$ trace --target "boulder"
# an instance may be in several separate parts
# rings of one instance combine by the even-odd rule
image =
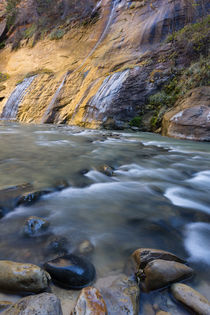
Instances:
[[[26,292],[30,292],[37,293],[43,291],[47,289],[50,278],[49,274],[39,267],[35,265],[23,263],[19,263],[10,261],[0,261],[0,287],[2,290]]]
[[[175,299],[183,304],[193,312],[193,314],[200,315],[210,315],[210,304],[208,300],[198,292],[190,287],[184,284],[180,283],[172,284],[171,291]]]
[[[94,281],[95,277],[95,269],[93,265],[86,259],[82,257],[77,256],[72,254],[57,258],[46,263],[44,266],[51,276],[53,281],[62,287],[72,289],[81,289],[89,285]]]
[[[139,312],[139,304],[140,290],[135,280],[124,275],[121,275],[117,277],[113,277],[113,281],[106,288],[106,279],[102,279],[101,286],[99,281],[98,286],[100,286],[100,291],[104,299],[107,306],[108,314],[117,315],[137,315]]]
[[[34,216],[32,216],[26,219],[24,224],[23,231],[24,235],[26,235],[30,237],[38,236],[44,232],[45,232],[48,227],[49,227],[49,223],[46,219]]]
[[[103,165],[99,167],[98,166],[98,171],[106,175],[107,176],[111,177],[112,175],[113,177],[114,171],[114,170],[111,166],[107,165]]]
[[[174,108],[165,114],[163,119],[162,126],[162,135],[167,136],[183,139],[195,140],[202,141],[210,141],[210,87],[199,87],[192,90],[182,99],[176,103]]]
[[[60,300],[53,294],[46,293],[42,293],[42,294],[35,295],[22,298],[18,302],[14,304],[9,308],[5,311],[4,311],[2,315],[39,315],[37,314],[44,315],[62,315]]]
[[[87,287],[82,290],[79,296],[74,310],[71,315],[106,315],[107,313],[107,308],[102,296],[98,290],[96,288],[92,287]]]
[[[174,261],[182,263],[184,263],[184,260],[169,252],[161,250],[156,249],[144,248],[140,248],[133,252],[132,257],[137,265],[139,269],[144,269],[148,263],[154,260],[158,259],[170,261]]]
[[[193,270],[189,267],[181,263],[172,261],[168,261],[159,259],[152,261],[148,263],[144,270],[144,272],[145,280],[143,285],[147,292],[148,291],[158,289],[166,286],[174,282],[188,278],[192,276],[193,274]]]

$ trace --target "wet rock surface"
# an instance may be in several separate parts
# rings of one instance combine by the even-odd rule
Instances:
[[[1,314],[6,315],[39,315],[37,314],[44,315],[61,315],[63,314],[61,308],[60,300],[53,294],[46,293],[42,293],[37,295],[25,297],[20,300],[5,311]]]
[[[176,281],[187,279],[193,275],[193,270],[189,267],[185,265],[178,262],[171,261],[167,261],[158,259],[148,263],[144,270],[145,282],[144,280],[145,289],[148,291],[158,289],[170,284]]]
[[[49,284],[50,278],[49,274],[47,273],[39,267],[35,265],[24,263],[20,263],[9,261],[0,261],[0,288],[3,290],[19,292],[31,292],[38,293],[47,289]]]
[[[92,287],[87,287],[82,290],[77,301],[74,311],[70,314],[75,315],[87,315],[91,314],[96,315],[104,315],[108,314],[107,312],[107,308],[104,300],[101,294],[96,288]]]
[[[184,263],[184,260],[183,260],[172,253],[166,251],[155,249],[143,248],[139,248],[141,249],[137,249],[132,255],[132,257],[137,265],[139,269],[144,269],[148,263],[154,260],[158,259],[170,261],[176,261],[182,263]]]
[[[209,315],[210,313],[210,302],[203,296],[198,292],[187,285],[180,283],[172,284],[171,291],[175,299],[184,305],[195,314],[200,315]]]
[[[62,256],[68,253],[68,249],[70,245],[69,240],[65,237],[53,235],[48,238],[47,243],[45,247],[45,252],[48,254],[55,254],[59,256]]]
[[[30,216],[32,217],[27,218],[24,223],[23,230],[23,234],[29,237],[34,237],[38,236],[42,234],[46,231],[49,226],[49,222],[46,219],[34,216]]]
[[[94,266],[86,259],[82,257],[77,256],[73,254],[70,254],[50,261],[44,264],[45,269],[48,271],[51,276],[53,281],[60,286],[65,288],[74,289],[81,289],[89,285],[94,281],[96,272]]]
[[[0,210],[1,208],[0,216],[2,216],[4,215],[15,208],[18,204],[18,201],[21,195],[26,192],[30,191],[32,189],[32,185],[28,183],[26,184],[18,185],[10,187],[0,190]]]
[[[78,254],[82,255],[86,256],[84,255],[89,255],[93,253],[94,251],[94,246],[89,240],[85,240],[81,242],[78,246],[76,250],[77,253],[78,251]]]
[[[135,280],[124,275],[119,275],[121,276],[110,277],[110,279],[101,279],[97,284],[103,297],[108,309],[108,314],[119,315],[123,315],[128,314],[132,315],[137,315],[139,311],[139,306],[140,290]],[[108,286],[106,283],[107,280]]]

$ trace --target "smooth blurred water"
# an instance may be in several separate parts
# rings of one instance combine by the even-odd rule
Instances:
[[[61,181],[66,180],[71,186],[61,191],[46,196],[29,208],[21,206],[0,220],[0,258],[41,264],[49,258],[45,251],[47,237],[27,239],[22,235],[22,227],[25,219],[31,215],[41,216],[50,221],[49,233],[67,237],[69,241],[69,252],[73,251],[81,241],[89,239],[95,247],[92,260],[97,270],[98,277],[117,272],[123,269],[127,259],[134,250],[141,247],[148,247],[168,250],[186,259],[196,271],[196,275],[191,285],[209,297],[210,277],[209,271],[210,255],[210,144],[195,142],[176,140],[148,133],[138,133],[85,130],[78,127],[45,125],[40,126],[11,124],[2,122],[0,126],[0,188],[26,183],[31,183],[37,190],[54,186]],[[106,163],[115,169],[113,178],[106,176],[97,170]]]

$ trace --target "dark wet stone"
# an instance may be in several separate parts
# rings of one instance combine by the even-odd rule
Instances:
[[[5,189],[0,190],[0,207],[1,211],[0,212],[0,216],[2,216],[11,211],[18,205],[18,201],[20,197],[23,193],[29,192],[32,188],[32,185],[28,183],[26,184],[25,184],[14,186],[9,187]]]
[[[24,235],[31,237],[38,236],[44,232],[46,231],[46,230],[49,226],[49,222],[46,220],[45,219],[33,216],[30,217],[26,219],[24,224],[23,231]]]
[[[38,191],[31,191],[21,195],[18,200],[17,203],[17,205],[21,205],[28,206],[33,204],[39,200],[42,197],[51,193],[58,191],[60,191],[68,187],[70,187],[69,186],[68,182],[64,181],[62,181],[57,183],[56,183],[55,187],[53,187]]]
[[[51,276],[53,281],[60,286],[65,288],[74,289],[81,289],[89,285],[94,281],[95,277],[95,269],[93,265],[86,259],[75,255],[74,254],[70,254],[50,261],[44,264],[44,268],[48,271]]]
[[[113,177],[114,171],[114,170],[111,166],[107,165],[103,165],[99,167],[98,166],[98,171],[106,175],[107,176],[111,177],[112,175]]]

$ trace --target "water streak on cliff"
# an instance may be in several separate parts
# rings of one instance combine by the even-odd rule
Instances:
[[[91,50],[88,55],[84,58],[82,62],[71,74],[73,74],[81,69],[89,58],[90,58],[106,36],[115,14],[115,10],[119,2],[119,0],[112,0],[112,6],[107,23],[100,37],[93,48]],[[44,123],[48,122],[48,118],[55,104],[58,97],[59,96],[69,74],[69,72],[67,72],[64,76],[62,81],[53,98],[42,119],[42,123]],[[72,120],[73,120],[77,112],[79,106],[79,102],[75,107],[75,108],[74,112],[72,116]],[[97,10],[101,4],[102,1],[99,1],[94,9]]]
[[[16,119],[17,111],[18,113],[18,108],[21,103],[21,102],[28,91],[28,89],[35,78],[37,76],[31,76],[33,77],[26,78],[19,84],[16,87],[10,96],[8,100],[5,105],[1,115],[1,119],[5,119],[12,120]]]

